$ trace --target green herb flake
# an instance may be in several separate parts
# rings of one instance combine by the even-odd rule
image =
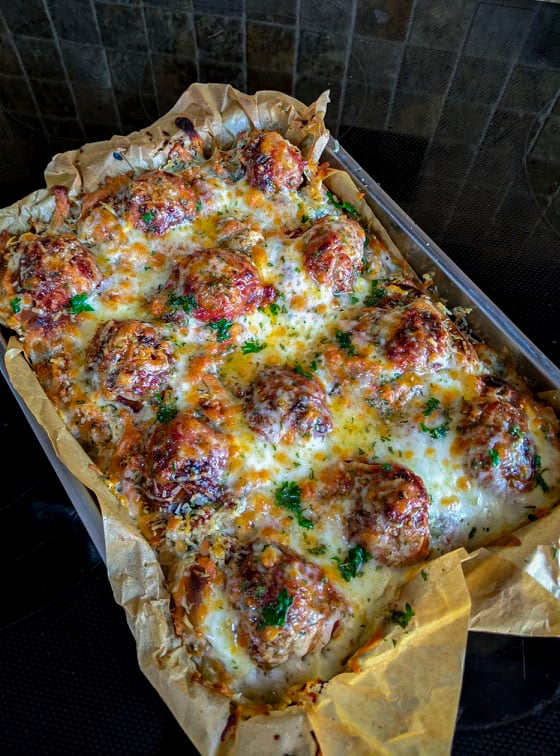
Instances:
[[[353,346],[350,333],[336,329],[335,333],[335,337],[338,344],[340,348],[344,351],[350,356],[354,356],[356,352],[355,347]]]
[[[500,459],[498,451],[495,449],[490,449],[489,452],[489,456],[491,463],[492,467],[498,467],[500,463]]]
[[[386,290],[379,286],[379,281],[374,279],[371,283],[371,287],[370,294],[364,298],[364,305],[367,307],[375,307],[383,300],[386,295]]]
[[[393,610],[391,613],[390,618],[393,623],[400,625],[403,629],[407,628],[409,624],[411,619],[416,615],[410,604],[406,603],[404,611],[397,610]]]
[[[541,455],[535,455],[535,462],[534,462],[536,474],[535,475],[535,481],[538,486],[542,489],[544,493],[548,493],[550,489],[549,485],[546,482],[543,477],[543,473],[546,472],[547,468],[541,469],[542,464]]]
[[[277,627],[284,627],[289,609],[293,603],[293,598],[288,592],[285,587],[278,595],[277,599],[271,602],[264,607],[261,614],[261,618],[257,626],[257,630],[262,631],[266,626]]]
[[[299,362],[297,362],[294,367],[294,371],[309,380],[313,380],[313,375],[302,367]]]
[[[267,347],[267,344],[256,341],[247,341],[242,345],[241,350],[243,354],[257,353],[263,350]]]
[[[384,463],[383,465],[382,463],[382,469],[385,471],[391,471],[392,469],[392,465],[388,463]]]
[[[306,529],[311,529],[315,526],[312,521],[304,516],[301,504],[301,490],[298,484],[293,481],[284,481],[281,485],[275,492],[275,500],[277,504],[295,514],[299,525]]]
[[[308,222],[309,218],[308,216],[304,214],[304,215],[301,216],[301,223],[304,224]]]
[[[423,569],[421,571],[421,576],[422,578],[425,582],[428,581],[429,577],[429,575],[427,571]]]
[[[84,312],[93,312],[94,308],[86,301],[88,296],[85,292],[84,294],[74,295],[70,300],[70,306],[72,314],[78,314]]]
[[[218,342],[222,342],[228,340],[230,337],[230,328],[234,325],[233,321],[228,321],[225,317],[216,322],[208,324],[208,327],[216,332],[216,337]]]
[[[351,295],[350,298],[352,304],[355,304],[359,302],[359,298],[354,295]]]
[[[198,199],[196,205],[196,212],[200,213],[202,209],[202,203],[200,199]]]
[[[359,545],[349,550],[347,558],[345,562],[340,562],[338,559],[338,569],[344,580],[348,582],[359,575],[364,564],[371,560],[372,556],[360,545]]]
[[[440,400],[434,397],[430,397],[425,405],[425,409],[422,415],[427,416],[431,415],[434,410],[439,406]]]
[[[521,430],[519,425],[515,424],[510,428],[509,432],[512,437],[516,439],[522,438],[523,434]]]
[[[167,300],[167,304],[172,307],[181,307],[186,314],[190,314],[197,306],[196,300],[193,295],[180,296],[170,293]]]
[[[270,312],[273,316],[277,316],[280,312],[280,308],[278,304],[274,303],[269,303],[268,308]]]
[[[148,211],[141,216],[146,225],[149,225],[153,219],[154,215],[154,211]]]
[[[553,545],[551,548],[552,548],[552,552],[553,556],[554,559],[558,559],[558,555],[559,551],[557,547]]]
[[[157,414],[157,421],[164,424],[167,424],[176,417],[178,413],[178,409],[175,403],[164,404],[162,403],[159,408]]]
[[[20,312],[21,308],[21,301],[22,301],[20,297],[15,298],[9,302],[11,308],[14,314],[18,314]]]
[[[337,198],[329,191],[327,189],[326,193],[329,199],[333,205],[337,208],[342,210],[349,215],[356,218],[360,217],[358,212],[354,206],[350,203],[343,201],[341,201]]]
[[[324,545],[321,545],[307,549],[308,553],[312,555],[317,556],[324,555],[326,552],[326,546]]]
[[[432,439],[436,440],[444,438],[447,434],[449,430],[449,424],[450,423],[446,422],[436,427],[430,428],[424,424],[426,423],[420,422],[420,427],[422,431],[429,434]]]

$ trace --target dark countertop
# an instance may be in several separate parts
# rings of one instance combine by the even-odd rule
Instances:
[[[455,0],[289,0],[278,4],[257,0],[137,0],[129,2],[99,2],[91,0],[0,0],[0,206],[9,204],[42,184],[42,169],[53,153],[145,126],[167,110],[192,81],[227,81],[247,91],[275,87],[310,102],[325,88],[332,90],[328,126],[353,156],[553,361],[560,365],[560,37],[560,6],[542,2]],[[0,612],[0,663],[2,670],[0,738],[5,753],[84,753],[161,754],[184,747],[185,737],[137,667],[133,643],[120,608],[114,604],[100,560],[6,387],[1,385],[0,425],[5,468],[16,472],[4,490],[0,513],[5,535],[0,570],[9,575]],[[558,639],[523,639],[471,634],[454,753],[533,754],[552,752],[560,731]]]

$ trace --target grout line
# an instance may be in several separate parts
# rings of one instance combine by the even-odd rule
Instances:
[[[87,139],[84,125],[82,117],[78,107],[76,96],[74,90],[73,83],[71,80],[63,57],[61,44],[46,0],[43,0],[43,4],[53,35],[53,40],[59,55],[67,86],[68,86],[75,109],[76,113],[76,119],[81,130],[84,141]]]
[[[393,109],[401,73],[404,57],[409,44],[417,6],[417,0],[414,0],[412,5],[405,37],[402,41],[402,50],[398,67],[398,71],[394,81],[392,90],[390,94],[386,117],[384,124],[383,130],[388,130]]]
[[[11,43],[20,67],[21,74],[26,83],[32,99],[35,110],[35,115],[38,119],[43,130],[44,137],[48,140],[49,136],[43,116],[38,104],[30,79],[25,68],[18,48],[15,42],[14,35],[4,18],[2,11],[0,9],[0,18],[6,30],[6,35]],[[1,110],[10,118],[14,117],[0,104]],[[14,141],[16,141],[15,136],[12,131],[12,136],[14,136]],[[19,120],[16,116],[15,120],[19,122]],[[9,121],[7,126],[10,126]]]
[[[243,84],[243,91],[247,92],[248,84],[248,66],[247,62],[248,58],[247,51],[247,28],[248,22],[246,8],[246,0],[243,0],[242,9],[242,21],[241,25],[242,39],[242,71],[244,79]]]
[[[438,115],[428,142],[425,155],[427,156],[432,145],[446,105],[448,100],[449,93],[459,65],[460,60],[462,59],[466,44],[474,22],[479,5],[475,6],[461,43],[456,53],[456,58],[452,68],[451,74],[444,92],[442,96],[442,100]]]
[[[357,0],[352,0],[352,5],[351,9],[349,26],[347,32],[346,51],[344,65],[344,69],[341,84],[340,99],[339,103],[335,129],[335,136],[339,135],[343,115],[346,93],[346,89],[354,36],[357,14]]]
[[[154,93],[158,118],[162,115],[160,108],[159,93],[156,84],[155,76],[152,58],[152,53],[145,14],[143,2],[140,6],[140,10],[146,42],[149,68],[153,91]],[[140,82],[140,87],[142,87],[142,82]]]
[[[193,38],[195,50],[195,64],[197,76],[197,80],[201,81],[200,55],[200,49],[196,24],[196,18],[194,12],[190,15],[192,15],[192,20]]]
[[[299,54],[301,27],[301,6],[302,0],[296,0],[295,14],[296,12],[294,32],[295,33],[294,46],[294,56],[292,68],[292,84],[291,95],[295,97],[297,81],[298,81],[298,70]]]
[[[117,118],[117,126],[121,135],[124,131],[123,124],[116,96],[116,89],[113,80],[113,75],[105,47],[103,43],[99,22],[94,4],[94,0],[89,0],[90,7],[94,18],[94,23],[98,36],[99,42],[102,46],[106,64],[109,75],[111,95]]]
[[[459,198],[468,180],[470,174],[485,140],[501,100],[509,83],[514,70],[518,62],[520,54],[524,47],[527,38],[532,28],[536,13],[536,9],[534,9],[532,22],[528,25],[523,38],[518,47],[517,55],[512,57],[510,68],[498,95],[496,99],[485,127],[482,131],[481,136],[478,142],[475,146],[476,147],[463,179],[460,183],[457,198]],[[503,195],[494,212],[490,224],[493,226],[498,213],[502,207],[508,194],[516,179],[512,179],[505,188]],[[442,238],[443,238],[456,212],[457,206],[457,201],[442,230]]]

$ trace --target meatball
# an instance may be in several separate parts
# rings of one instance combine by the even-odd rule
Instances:
[[[257,268],[251,260],[243,254],[226,249],[201,249],[182,260],[173,272],[166,288],[171,289],[183,296],[190,297],[194,303],[192,313],[197,319],[207,322],[215,322],[222,319],[233,320],[272,300],[275,294],[273,287],[265,285],[260,281]]]
[[[247,421],[252,429],[271,443],[276,443],[280,440],[291,441],[295,435],[321,437],[327,435],[332,429],[331,415],[326,405],[326,396],[323,387],[315,377],[310,380],[288,367],[277,367],[271,366],[261,371],[247,393],[244,402],[244,408]]]
[[[194,217],[197,211],[197,196],[192,188],[181,175],[170,173],[160,170],[151,170],[140,175],[130,184],[125,197],[125,204],[130,222],[135,228],[158,236],[164,234],[172,227]]]
[[[147,496],[161,510],[178,513],[195,506],[216,503],[222,498],[224,489],[219,481],[226,468],[229,457],[229,445],[225,436],[219,431],[213,428],[209,421],[200,413],[184,410],[167,424],[160,424],[151,437],[147,445],[145,457],[145,476],[144,489]]]
[[[59,235],[26,235],[18,242],[17,249],[20,255],[18,279],[15,285],[16,290],[27,293],[31,296],[35,310],[44,315],[57,313],[70,304],[71,299],[76,296],[91,294],[101,281],[101,274],[94,257],[88,249],[80,243],[76,237],[70,234]]]
[[[352,290],[356,273],[361,271],[365,237],[365,232],[357,222],[345,216],[338,218],[334,216],[325,216],[314,223],[306,236],[304,247],[304,258],[305,266],[311,278],[319,284],[331,287],[334,294],[338,294]]]
[[[528,428],[527,416],[522,406],[522,395],[507,382],[492,376],[482,378],[480,394],[470,402],[465,402],[458,430],[460,434],[457,444],[463,452],[467,472],[483,486],[490,487],[503,494],[509,490],[526,491],[534,486],[536,473],[536,450],[533,442],[527,434]]]
[[[381,351],[392,373],[403,373],[411,371],[420,373],[443,369],[454,356],[466,361],[476,360],[475,350],[441,308],[412,284],[406,282],[402,285],[390,284],[386,289],[381,287],[374,288],[366,304],[375,302],[375,306],[364,309],[354,330],[353,343],[361,351],[368,351],[373,347],[376,352]]]
[[[361,546],[380,563],[392,566],[403,566],[412,564],[426,557],[429,549],[429,496],[421,478],[403,465],[351,462],[346,467],[348,496],[352,502],[352,508],[347,518],[347,534],[350,542]]]
[[[303,176],[304,160],[298,148],[294,146],[277,132],[273,131],[266,132],[252,132],[249,136],[248,141],[243,150],[241,160],[246,167],[248,183],[264,191],[269,192],[284,189],[295,190],[302,184]]]
[[[111,320],[99,326],[95,335],[87,350],[87,360],[91,377],[108,400],[118,400],[137,410],[141,408],[143,402],[164,389],[168,381],[171,365],[172,347],[168,342],[164,341],[153,326],[139,321],[119,321]]]
[[[304,561],[298,554],[284,546],[256,541],[233,552],[226,564],[226,586],[231,603],[238,612],[237,639],[260,666],[267,668],[278,666],[292,656],[302,657],[329,642],[346,610],[345,602],[328,580],[320,567]]]

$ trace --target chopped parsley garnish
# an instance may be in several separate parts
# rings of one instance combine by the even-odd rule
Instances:
[[[351,334],[347,332],[339,330],[335,330],[335,337],[337,341],[339,346],[342,350],[346,351],[349,356],[355,356],[355,348],[352,343]]]
[[[307,223],[309,219],[309,217],[305,214],[301,216],[301,223]]]
[[[177,416],[178,410],[175,401],[165,402],[161,394],[156,394],[155,397],[156,402],[160,405],[156,417],[158,422],[165,424],[167,424]]]
[[[189,314],[194,309],[198,306],[193,295],[179,296],[170,293],[167,300],[167,304],[173,307],[181,307],[185,313]]]
[[[490,449],[489,452],[489,456],[491,463],[493,467],[498,467],[500,463],[500,459],[498,451],[494,449]]]
[[[315,526],[312,521],[304,516],[301,504],[301,490],[298,484],[293,481],[285,481],[275,492],[275,500],[277,504],[295,514],[299,525],[306,529],[311,529]]]
[[[392,465],[388,463],[384,463],[383,465],[382,463],[382,468],[384,471],[388,471],[392,470]]]
[[[397,610],[393,610],[391,613],[390,618],[393,623],[399,625],[405,630],[408,626],[410,621],[415,615],[414,611],[409,603],[406,603],[404,611]]]
[[[277,316],[280,311],[280,308],[278,304],[274,303],[269,303],[268,308],[270,312],[273,316]]]
[[[143,221],[145,222],[145,224],[149,225],[153,219],[154,215],[154,211],[148,211],[141,216]]]
[[[538,486],[540,486],[544,493],[548,493],[550,489],[549,485],[545,481],[542,474],[545,472],[547,468],[541,469],[542,462],[540,455],[535,455],[535,470],[536,472],[535,477],[535,481]]]
[[[359,575],[364,564],[371,560],[372,556],[360,545],[359,545],[349,550],[347,558],[345,562],[340,562],[338,559],[338,569],[344,580],[348,582],[353,578]]]
[[[202,203],[200,199],[198,199],[196,205],[196,212],[200,212],[202,209]]]
[[[21,308],[21,298],[17,297],[15,298],[9,302],[11,308],[14,314],[18,314],[20,312]]]
[[[359,218],[359,214],[355,207],[349,202],[341,201],[337,198],[329,191],[327,189],[326,193],[329,199],[333,205],[337,208],[342,210],[347,213],[347,214],[356,218]]]
[[[70,306],[72,314],[78,314],[82,312],[93,312],[94,308],[86,301],[88,296],[85,292],[84,294],[74,295],[70,300]]]
[[[420,427],[422,431],[429,434],[432,439],[436,440],[444,438],[447,434],[449,430],[449,423],[447,422],[435,427],[429,428],[424,422],[420,422]]]
[[[263,350],[267,347],[267,344],[256,341],[247,341],[242,345],[241,350],[243,354],[257,353]]]
[[[216,332],[217,341],[222,342],[230,338],[230,334],[229,330],[234,325],[233,321],[228,321],[225,317],[216,322],[208,324],[208,327]]]
[[[372,307],[377,306],[386,295],[386,290],[379,286],[379,281],[374,279],[371,283],[371,287],[370,294],[364,298],[364,305],[367,307]]]
[[[277,599],[271,602],[264,607],[261,614],[261,618],[257,626],[257,630],[263,630],[266,626],[279,627],[285,626],[288,611],[294,600],[285,587],[278,595]]]
[[[312,555],[317,555],[315,556],[324,555],[326,552],[326,546],[324,545],[320,545],[315,547],[309,548],[306,550]]]
[[[424,416],[428,416],[440,405],[440,400],[434,397],[430,397],[426,403],[424,413],[423,411]]]
[[[429,577],[429,576],[428,572],[424,569],[422,569],[421,572],[421,576],[424,581],[428,581]]]
[[[509,432],[512,437],[516,439],[522,438],[523,434],[519,425],[515,424],[510,428]]]
[[[309,380],[313,380],[313,375],[302,367],[299,362],[297,362],[294,367],[294,371]]]

